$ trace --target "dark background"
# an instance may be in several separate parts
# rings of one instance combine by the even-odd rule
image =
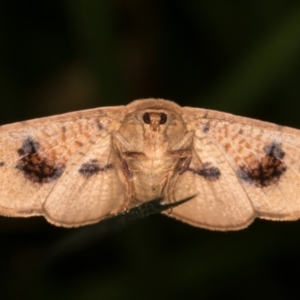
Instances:
[[[254,0],[250,1],[226,0],[103,0],[99,1],[83,0],[2,1],[0,6],[0,124],[92,107],[125,104],[137,98],[158,97],[175,100],[178,104],[220,110],[300,128],[300,3],[296,0]],[[1,299],[102,299],[251,299],[255,298],[292,299],[299,297],[300,258],[300,222],[270,222],[257,220],[247,229],[236,232],[213,232],[196,228],[158,214],[117,230],[106,230],[106,234],[95,232],[101,223],[81,229],[65,229],[51,226],[42,218],[18,219],[0,217],[0,283]]]

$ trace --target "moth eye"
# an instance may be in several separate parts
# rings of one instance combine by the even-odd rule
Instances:
[[[145,113],[143,116],[143,119],[144,123],[149,124],[151,123],[150,117],[149,113]]]
[[[167,120],[167,115],[165,113],[161,113],[160,118],[160,124],[165,124]]]

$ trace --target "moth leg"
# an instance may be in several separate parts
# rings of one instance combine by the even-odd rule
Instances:
[[[133,181],[133,171],[130,167],[129,160],[134,159],[138,159],[145,158],[145,154],[137,151],[126,141],[122,135],[117,132],[112,132],[113,142],[113,146],[116,154],[118,165],[119,163],[120,168],[118,168],[118,173],[120,177],[126,188],[126,199],[124,203],[124,209],[125,211],[138,204],[139,202],[135,200],[135,191]]]
[[[194,136],[193,132],[187,132],[180,142],[173,147],[169,152],[168,150],[168,155],[172,157],[178,158],[178,163],[175,169],[171,171],[167,181],[166,194],[169,203],[173,203],[177,201],[174,194],[177,181],[182,174],[188,169],[190,164],[192,160],[192,148],[193,136]],[[171,207],[169,213],[171,213],[172,209]]]
[[[188,168],[191,162],[192,158],[192,152],[193,132],[189,132],[184,135],[184,136],[179,143],[174,146],[169,152],[168,150],[168,154],[170,157],[174,157],[179,159],[179,162],[175,171],[176,172],[177,171],[180,175],[184,173]]]

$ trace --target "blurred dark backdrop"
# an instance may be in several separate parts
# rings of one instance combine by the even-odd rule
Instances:
[[[295,0],[254,0],[250,1],[198,0],[63,0],[23,1],[1,0],[0,8],[0,124],[70,111],[101,106],[125,104],[137,98],[158,97],[174,100],[179,104],[221,110],[300,128],[300,2]],[[300,254],[300,222],[277,223],[258,220],[245,231],[221,233],[198,229],[166,217],[157,215],[135,223],[116,232],[98,235],[93,232],[100,224],[86,227],[84,234],[78,229],[64,229],[51,226],[42,218],[18,219],[0,217],[0,282],[1,298],[6,299],[105,299],[251,299],[255,298],[292,299],[299,297]]]

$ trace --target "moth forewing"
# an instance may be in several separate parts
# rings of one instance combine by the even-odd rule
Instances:
[[[170,212],[170,216],[173,216],[190,224],[197,226],[215,230],[234,230],[246,227],[255,217],[254,210],[249,199],[230,164],[224,157],[221,149],[208,138],[205,133],[197,132],[194,137],[192,159],[186,172],[180,175],[174,188],[174,199],[187,197],[194,194],[195,198],[181,206],[176,207]]]

